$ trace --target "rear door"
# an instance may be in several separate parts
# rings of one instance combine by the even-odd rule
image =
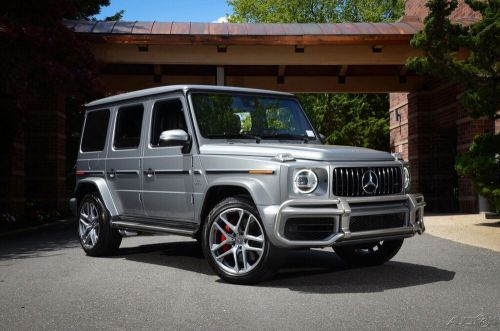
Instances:
[[[187,132],[192,138],[192,133],[188,125],[185,102],[183,97],[179,95],[156,101],[153,105],[149,126],[149,137],[144,149],[143,168],[143,200],[146,215],[151,218],[174,221],[194,221],[194,210],[192,197],[193,191],[192,158],[191,150],[184,150],[179,146],[159,146],[159,139],[161,132],[168,130],[181,129]]]
[[[115,114],[112,142],[109,145],[106,163],[106,171],[107,181],[120,215],[135,216],[143,216],[144,212],[141,197],[141,183],[142,179],[141,172],[141,153],[144,142],[141,138],[144,113],[144,105],[141,103],[119,106]]]

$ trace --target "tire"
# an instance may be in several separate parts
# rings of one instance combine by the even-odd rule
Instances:
[[[88,256],[106,256],[116,253],[120,245],[122,238],[117,229],[111,228],[109,214],[100,197],[94,193],[85,195],[79,202],[78,213],[78,233],[81,246]]]
[[[403,243],[404,239],[400,239],[394,240],[381,241],[370,243],[361,244],[345,246],[337,246],[332,248],[335,252],[342,260],[348,264],[356,266],[375,266],[384,264],[395,256],[400,249]]]
[[[272,245],[267,238],[262,221],[254,204],[242,197],[229,197],[219,202],[210,212],[204,224],[202,236],[202,244],[203,252],[211,267],[218,276],[228,282],[238,284],[254,284],[270,277],[277,272],[286,255],[286,251]]]

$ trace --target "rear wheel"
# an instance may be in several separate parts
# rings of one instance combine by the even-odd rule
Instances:
[[[346,246],[337,246],[332,248],[338,256],[348,264],[360,266],[372,266],[384,264],[395,256],[400,249],[403,243],[403,239],[396,240],[390,240]]]
[[[280,263],[286,252],[272,245],[267,238],[257,210],[251,202],[241,197],[231,197],[223,200],[214,207],[210,213],[204,226],[202,240],[203,252],[209,263],[218,276],[231,283],[244,284],[252,284],[263,280],[278,271]]]
[[[81,245],[85,252],[91,256],[103,256],[110,255],[116,252],[120,245],[122,238],[117,229],[111,228],[109,215],[105,207],[100,198],[97,194],[92,193],[84,196],[79,203],[78,216],[79,214],[78,225],[78,232]]]

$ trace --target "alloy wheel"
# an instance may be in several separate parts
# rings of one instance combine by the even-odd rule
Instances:
[[[86,249],[92,249],[96,244],[98,240],[99,236],[100,229],[99,216],[98,210],[95,204],[91,202],[85,201],[82,206],[80,210],[79,221],[79,233],[80,239],[82,243]]]
[[[232,208],[223,211],[219,214],[211,225],[209,239],[209,248],[213,259],[220,268],[229,273],[239,275],[248,273],[258,265],[264,253],[265,241],[264,231],[256,217],[250,211],[240,208]]]

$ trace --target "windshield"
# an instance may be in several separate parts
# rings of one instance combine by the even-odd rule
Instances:
[[[257,95],[233,95],[217,93],[191,93],[191,99],[200,132],[204,138],[215,139],[254,139],[258,142],[263,139],[303,140],[301,141],[316,140],[314,131],[297,102],[293,99],[272,97]]]

